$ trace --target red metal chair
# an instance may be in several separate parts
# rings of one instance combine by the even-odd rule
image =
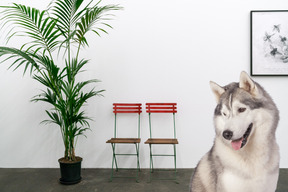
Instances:
[[[132,178],[136,178],[137,183],[138,181],[140,169],[139,156],[139,145],[141,140],[140,137],[140,115],[142,111],[142,104],[138,103],[114,103],[113,106],[113,112],[115,115],[114,133],[114,137],[105,142],[110,143],[112,147],[113,152],[112,167],[110,182],[113,178],[117,178],[113,175],[114,162],[115,162],[116,170],[117,172],[119,170],[116,157],[117,156],[121,155],[122,156],[136,156],[137,158],[137,172],[136,177],[132,177]],[[138,114],[138,126],[137,137],[133,138],[118,138],[117,135],[117,118],[118,114],[126,114],[129,113],[133,113]],[[117,153],[116,152],[116,144],[134,144],[136,149],[136,153],[129,154]]]
[[[177,178],[176,159],[176,144],[178,144],[178,140],[176,137],[176,128],[175,117],[175,113],[177,113],[177,103],[146,103],[146,111],[149,115],[149,121],[150,137],[146,142],[145,140],[145,144],[149,144],[150,152],[150,176],[149,181],[151,181],[152,177],[151,173],[153,173],[154,172],[153,159],[154,156],[170,156],[174,157],[174,170],[175,172],[173,180],[177,182]],[[152,131],[151,114],[154,113],[161,113],[172,114],[173,116],[173,124],[174,129],[173,138],[158,138],[152,137]],[[174,152],[173,154],[153,154],[152,151],[152,145],[153,145],[156,144],[172,145],[173,146]]]

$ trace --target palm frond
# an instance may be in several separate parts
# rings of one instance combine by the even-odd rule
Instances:
[[[3,57],[8,56],[1,62],[6,61],[11,59],[15,59],[12,63],[9,68],[11,68],[16,65],[18,65],[13,69],[15,70],[19,68],[20,66],[25,65],[24,71],[23,74],[25,74],[25,73],[29,66],[30,66],[30,74],[32,74],[32,72],[34,69],[38,69],[39,71],[39,67],[35,60],[33,59],[33,55],[30,54],[15,48],[5,47],[0,47],[0,57]]]
[[[85,45],[89,46],[85,36],[89,32],[93,32],[99,36],[100,36],[100,31],[106,33],[108,32],[102,27],[107,27],[112,28],[110,25],[102,21],[109,19],[109,16],[113,16],[111,14],[107,14],[105,13],[115,10],[119,10],[123,8],[121,6],[115,5],[97,6],[98,4],[97,5],[91,8],[87,8],[85,12],[76,24],[76,31],[77,29],[76,37],[78,38],[74,39],[83,46]]]
[[[31,101],[35,102],[42,101],[49,103],[54,106],[56,107],[55,104],[57,104],[57,98],[55,93],[54,93],[49,89],[45,90],[47,91],[42,91],[42,93],[37,95],[33,97]]]
[[[83,59],[78,62],[78,61],[75,57],[71,62],[66,60],[66,70],[68,82],[71,82],[74,78],[75,80],[76,75],[83,71],[84,70],[80,70],[88,63],[88,60]]]
[[[57,40],[60,35],[59,30],[55,26],[57,21],[48,17],[46,11],[40,11],[40,10],[23,5],[14,3],[13,6],[6,7],[6,8],[3,12],[3,17],[0,19],[5,21],[2,27],[7,26],[15,26],[10,24],[14,24],[18,27],[12,27],[8,34],[8,40],[14,36],[19,36],[24,35],[29,37],[34,40],[24,45],[31,45],[26,48],[28,50],[36,46],[38,51],[42,50],[43,51],[47,51],[51,53],[57,46],[59,43]],[[22,45],[23,50],[25,48]]]
[[[45,120],[40,123],[47,123],[45,124],[53,123],[59,125],[61,128],[63,125],[63,124],[62,120],[61,115],[60,115],[56,112],[49,112],[47,109],[46,112],[50,118],[52,120]]]
[[[74,26],[73,22],[73,18],[79,8],[83,2],[83,0],[55,0],[51,5],[51,9],[53,17],[58,20],[57,26],[65,37],[69,37],[70,32],[73,31],[73,26]]]

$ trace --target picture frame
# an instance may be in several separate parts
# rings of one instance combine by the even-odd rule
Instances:
[[[250,49],[250,58],[251,76],[288,76],[288,10],[254,10],[250,12],[250,21],[251,27],[250,38],[251,42]]]

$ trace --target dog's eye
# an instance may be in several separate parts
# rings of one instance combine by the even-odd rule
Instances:
[[[239,108],[238,111],[240,113],[244,112],[246,109],[247,108]]]
[[[226,113],[223,112],[222,115],[225,116],[226,116]]]

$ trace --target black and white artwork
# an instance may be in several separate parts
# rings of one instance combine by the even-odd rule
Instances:
[[[251,11],[250,20],[251,18],[251,76],[260,76],[271,75],[284,76],[288,75],[288,11]]]

